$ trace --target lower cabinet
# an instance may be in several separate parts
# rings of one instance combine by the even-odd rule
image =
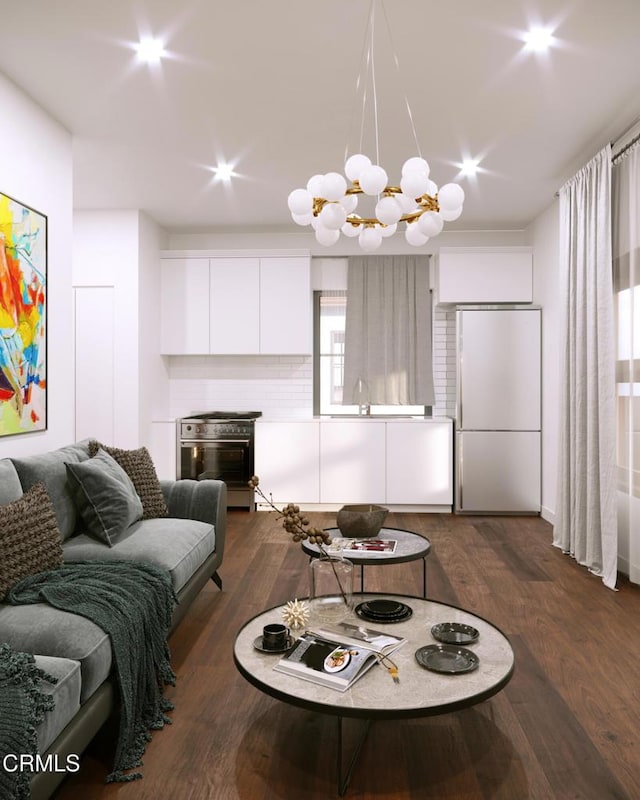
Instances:
[[[386,474],[387,482],[386,502],[390,504],[410,504],[453,505],[453,430],[451,421],[433,422],[405,421],[387,424]]]
[[[267,496],[272,495],[274,503],[280,504],[289,502],[314,504],[320,501],[319,477],[320,473],[319,442],[320,423],[316,421],[293,421],[289,422],[265,421],[259,420],[255,427],[255,473],[260,479],[260,487]]]
[[[417,506],[453,506],[453,426],[450,420],[428,422],[403,420],[334,420],[327,421],[258,421],[256,425],[255,454],[255,471],[265,494],[272,494],[275,503],[324,504],[332,507],[354,503],[374,503]]]
[[[333,504],[356,503],[384,503],[386,498],[385,475],[385,435],[386,423],[382,421],[361,420],[351,421],[333,420],[321,423],[320,438],[320,502]]]

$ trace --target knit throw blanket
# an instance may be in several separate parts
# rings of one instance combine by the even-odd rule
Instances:
[[[175,675],[170,665],[167,637],[174,608],[177,601],[168,572],[147,563],[116,561],[66,563],[54,569],[27,577],[12,587],[7,598],[11,604],[18,605],[44,602],[56,608],[83,616],[94,622],[110,636],[115,673],[120,697],[120,724],[113,769],[105,782],[130,781],[142,777],[140,772],[123,774],[128,770],[139,766],[152,730],[159,729],[171,721],[164,712],[172,709],[173,705],[162,696],[163,684],[175,685]]]
[[[8,800],[25,800],[30,797],[30,772],[19,770],[12,771],[2,768],[5,756],[18,757],[22,754],[35,755],[37,751],[37,738],[36,727],[44,718],[45,712],[53,707],[53,697],[41,691],[41,680],[56,683],[57,679],[35,666],[34,655],[13,651],[9,644],[0,644],[0,798]]]

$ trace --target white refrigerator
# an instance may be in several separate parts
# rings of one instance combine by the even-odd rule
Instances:
[[[541,310],[535,306],[470,306],[457,309],[457,383],[455,511],[463,513],[540,513],[541,499]]]

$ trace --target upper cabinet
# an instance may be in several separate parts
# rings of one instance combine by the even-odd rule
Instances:
[[[310,282],[310,258],[306,256],[239,256],[177,258],[166,256],[161,263],[161,353],[166,354],[235,354],[310,355],[312,351],[312,296]]]
[[[437,259],[436,272],[436,297],[438,303],[457,304],[529,303],[533,301],[533,262],[532,251],[528,248],[473,249],[469,248],[442,248]]]
[[[209,354],[209,259],[203,258],[162,260],[161,265],[161,354]]]

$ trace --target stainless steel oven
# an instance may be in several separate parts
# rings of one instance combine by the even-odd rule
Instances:
[[[178,428],[177,467],[177,479],[192,479],[196,480],[217,479],[224,481],[227,486],[227,505],[231,507],[245,507],[251,510],[255,509],[254,492],[247,484],[254,471],[254,432],[255,420],[262,412],[204,412],[179,420]]]

